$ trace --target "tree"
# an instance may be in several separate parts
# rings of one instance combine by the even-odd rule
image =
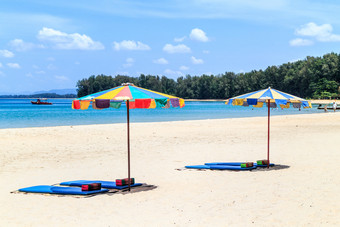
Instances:
[[[92,75],[87,79],[82,79],[77,82],[78,97],[121,85],[123,83],[129,82],[141,87],[169,94],[188,99],[224,99],[265,88],[270,87],[301,97],[307,98],[332,97],[340,97],[340,55],[335,53],[330,53],[320,57],[306,57],[306,59],[293,62],[286,63],[279,66],[269,66],[264,70],[253,70],[249,72],[236,74],[232,72],[226,72],[225,74],[213,75],[190,76],[180,77],[175,80],[162,76],[146,75],[142,74],[138,77],[131,77],[122,75],[108,76],[102,74],[97,76]]]

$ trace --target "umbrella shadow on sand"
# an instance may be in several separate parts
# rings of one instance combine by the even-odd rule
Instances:
[[[281,170],[290,168],[291,167],[287,165],[283,165],[275,164],[274,166],[267,168],[266,167],[262,168],[257,168],[251,171],[270,171]]]

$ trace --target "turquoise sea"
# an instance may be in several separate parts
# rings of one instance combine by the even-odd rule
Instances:
[[[95,110],[90,107],[88,110],[73,110],[71,107],[72,99],[48,99],[54,105],[32,105],[30,101],[37,101],[34,99],[0,99],[0,128],[19,128],[34,127],[57,126],[80,125],[99,124],[122,123],[126,123],[126,109],[124,105],[119,109],[115,109],[111,108],[102,110]],[[267,116],[267,108],[257,108],[237,106],[232,106],[226,105],[222,102],[187,101],[185,108],[153,109],[136,109],[130,110],[130,122],[151,122],[174,121],[209,119],[214,119],[233,118],[246,117]],[[284,109],[273,109],[270,115],[306,114],[317,113],[322,111],[316,109],[316,105],[311,109],[303,109],[300,111],[294,108]]]

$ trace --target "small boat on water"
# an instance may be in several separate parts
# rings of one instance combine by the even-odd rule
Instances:
[[[47,99],[37,99],[37,101],[31,101],[32,104],[41,105],[52,105],[52,103],[48,102]]]

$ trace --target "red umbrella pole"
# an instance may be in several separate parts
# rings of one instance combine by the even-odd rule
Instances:
[[[269,168],[269,161],[270,163],[269,158],[269,154],[270,138],[270,99],[268,99],[268,138],[267,153],[267,168]]]
[[[128,153],[128,180],[129,192],[131,188],[130,180],[131,182],[130,177],[130,138],[129,121],[129,100],[127,100],[127,128],[127,137]]]

